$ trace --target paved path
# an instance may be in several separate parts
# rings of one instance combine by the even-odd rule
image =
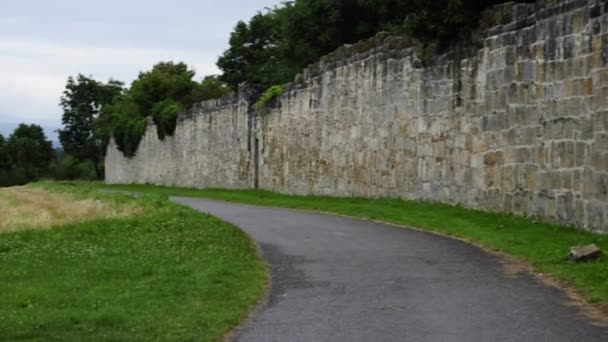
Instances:
[[[260,244],[264,257],[271,266],[272,284],[269,301],[236,336],[237,341],[375,341],[468,341],[548,341],[608,341],[608,330],[593,326],[578,315],[578,309],[565,305],[567,299],[560,291],[542,284],[529,275],[506,277],[499,259],[465,243],[421,232],[335,216],[241,205],[201,199],[173,198],[173,200],[212,214],[238,226],[248,233]]]

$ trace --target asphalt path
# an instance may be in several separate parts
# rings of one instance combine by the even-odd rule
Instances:
[[[234,224],[249,234],[261,247],[262,255],[271,267],[272,282],[268,299],[232,337],[238,341],[379,341],[532,341],[536,342],[577,341],[608,341],[608,329],[595,325],[575,306],[569,305],[569,299],[562,291],[544,284],[535,277],[525,272],[513,276],[506,272],[502,258],[463,242],[423,232],[337,216],[235,204],[203,199],[171,197],[176,201]]]

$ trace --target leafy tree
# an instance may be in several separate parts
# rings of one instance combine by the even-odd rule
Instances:
[[[502,0],[472,1],[456,0],[439,0],[435,1],[415,0],[407,0],[411,3],[410,7],[417,10],[410,11],[405,18],[401,27],[401,32],[415,38],[419,41],[427,44],[432,42],[442,48],[452,45],[455,41],[470,40],[470,34],[476,27],[483,11],[495,5],[506,2]],[[533,2],[533,0],[518,0],[517,2]]]
[[[210,99],[214,99],[222,97],[226,95],[232,91],[228,84],[222,81],[219,76],[213,75],[204,77],[200,84],[195,91],[195,96],[196,102],[205,101]]]
[[[3,135],[0,134],[0,187],[4,186],[13,185],[9,183],[8,175],[10,168],[10,162],[8,152],[6,146],[6,140]]]
[[[185,63],[162,62],[157,64],[149,71],[140,73],[138,78],[133,82],[129,90],[129,98],[138,106],[141,113],[145,116],[150,114],[155,106],[160,102],[170,99],[183,104],[191,104],[195,101],[193,94],[198,84],[193,79],[195,71],[189,69]]]
[[[80,161],[90,160],[93,164],[98,178],[103,178],[102,164],[109,136],[108,131],[98,127],[97,122],[102,112],[102,107],[113,103],[123,91],[123,83],[111,79],[108,83],[103,83],[80,74],[75,78],[70,76],[67,81],[66,88],[61,99],[61,105],[63,109],[62,122],[65,128],[59,131],[59,139],[63,147],[64,151]]]
[[[146,117],[151,116],[157,128],[157,132],[160,139],[172,135],[175,129],[177,114],[198,101],[205,100],[210,96],[225,94],[225,86],[215,78],[208,79],[201,84],[194,80],[195,72],[184,63],[162,62],[155,65],[150,71],[142,72],[127,91],[113,104],[104,109],[104,113],[100,123],[105,132],[110,132],[115,138],[118,148],[127,156],[133,156],[147,126]]]
[[[222,79],[234,88],[244,82],[268,86],[284,83],[292,79],[294,75],[307,65],[316,61],[323,55],[346,43],[352,43],[372,36],[380,30],[402,22],[411,1],[393,0],[298,0],[294,2],[287,2],[281,7],[258,13],[247,23],[239,21],[230,36],[229,47],[219,59],[217,65],[223,72]]]
[[[6,144],[6,140],[3,135],[0,134],[0,172],[3,170],[8,170],[11,164],[10,162]]]
[[[23,174],[14,168],[12,162],[7,142],[4,136],[0,135],[0,187],[18,185],[26,183],[27,181]]]
[[[303,68],[344,44],[350,44],[373,36],[381,31],[387,31],[413,38],[424,51],[432,53],[464,39],[470,39],[471,34],[484,10],[505,0],[471,1],[453,0],[296,0],[285,3],[280,7],[256,14],[248,23],[242,21],[238,22],[230,36],[229,47],[218,60],[217,65],[224,73],[220,78],[234,88],[243,83],[261,84],[267,87],[289,81]],[[534,0],[519,0],[519,2],[531,2]]]
[[[16,170],[28,181],[33,180],[45,175],[53,158],[53,152],[52,143],[46,137],[41,127],[34,124],[30,125],[20,124],[9,137],[6,142],[6,147],[11,163],[11,169]]]
[[[291,78],[296,70],[282,58],[281,45],[283,17],[291,7],[287,5],[282,8],[269,10],[265,13],[259,12],[247,23],[239,21],[231,34],[229,42],[230,46],[218,60],[217,65],[224,72],[219,78],[235,89],[242,83],[269,85],[286,82]]]
[[[55,150],[55,159],[51,164],[49,174],[53,179],[60,180],[74,180],[78,179],[85,180],[95,180],[97,177],[93,164],[91,160],[80,161],[60,150]]]

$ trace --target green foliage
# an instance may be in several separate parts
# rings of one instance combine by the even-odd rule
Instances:
[[[242,83],[257,84],[268,86],[275,84],[285,83],[290,80],[297,69],[294,69],[281,58],[282,25],[286,8],[269,10],[265,13],[258,12],[248,23],[239,21],[231,34],[229,42],[230,46],[218,60],[217,65],[223,72],[221,79],[235,89]]]
[[[14,166],[21,170],[34,179],[48,170],[48,167],[53,157],[52,143],[47,139],[41,126],[33,124],[29,125],[24,124],[20,124],[9,137],[6,144]]]
[[[27,183],[32,180],[19,170],[14,168],[10,168],[6,169],[0,169],[0,187],[6,187],[11,186],[22,185]]]
[[[22,172],[13,167],[11,156],[9,152],[7,143],[5,138],[0,134],[0,187],[4,187],[8,186],[25,184],[29,181]]]
[[[3,265],[11,265],[0,269],[0,293],[9,295],[0,295],[0,334],[3,340],[63,341],[220,341],[228,331],[238,325],[262,294],[266,279],[266,269],[258,256],[255,246],[245,233],[231,225],[212,217],[172,203],[158,196],[148,196],[139,199],[117,194],[99,194],[83,183],[44,183],[44,188],[60,191],[68,191],[75,196],[119,203],[138,204],[145,208],[141,215],[126,218],[100,219],[43,230],[34,230],[0,234],[0,254]]]
[[[46,175],[54,155],[51,142],[46,137],[41,126],[33,125],[20,124],[6,140],[0,134],[0,186],[20,185],[39,178]]]
[[[147,121],[145,117],[130,117],[123,113],[114,123],[113,130],[113,134],[119,150],[121,150],[125,156],[131,157],[135,155],[138,146],[146,130],[147,125]]]
[[[220,98],[228,94],[232,91],[230,87],[217,76],[211,75],[213,76],[206,76],[202,81],[195,91],[195,102],[199,102],[214,99]]]
[[[51,164],[48,176],[57,180],[94,180],[98,179],[96,170],[92,160],[86,160],[82,161],[70,155],[66,155],[63,151],[56,151],[56,158]]]
[[[176,125],[177,114],[184,109],[182,105],[178,102],[171,99],[167,99],[162,101],[155,104],[151,111],[152,117],[154,118],[156,126],[158,131],[158,135],[160,139],[164,139],[166,134],[171,134],[174,132]]]
[[[284,58],[300,68],[315,62],[322,56],[336,49],[344,44],[350,44],[370,37],[392,25],[396,25],[403,21],[405,16],[412,11],[411,1],[392,0],[298,0],[291,5],[287,11],[283,25],[283,34]]]
[[[195,72],[189,69],[187,65],[183,63],[163,62],[157,64],[149,71],[140,73],[138,78],[134,81],[128,91],[130,100],[137,104],[139,110],[147,116],[160,101],[171,100],[185,104],[190,104],[194,102],[193,95],[196,88],[197,84],[193,79]]]
[[[224,73],[221,78],[235,89],[240,83],[260,84],[267,86],[285,83],[293,79],[296,73],[311,63],[318,61],[320,57],[333,51],[344,44],[350,44],[373,36],[381,31],[387,31],[412,38],[420,44],[419,50],[424,54],[423,58],[428,59],[439,50],[459,41],[470,39],[471,34],[484,10],[505,0],[474,1],[450,0],[429,1],[425,0],[297,0],[285,2],[282,6],[256,14],[248,23],[238,22],[230,36],[229,47],[219,59],[217,65]],[[534,0],[519,0],[519,2],[531,2]]]
[[[261,112],[263,112],[266,108],[269,103],[273,100],[280,96],[284,91],[284,87],[281,85],[275,85],[269,88],[263,93],[255,104],[256,109]]]
[[[114,103],[103,108],[103,114],[98,124],[106,132],[114,137],[118,147],[126,156],[130,157],[134,155],[147,127],[146,117],[151,117],[157,128],[157,134],[160,139],[173,135],[177,119],[177,114],[195,103],[206,100],[223,96],[230,92],[229,87],[215,76],[207,76],[200,84],[194,80],[195,72],[184,63],[162,62],[157,64],[149,71],[140,73],[138,78],[132,83],[130,88]]]
[[[392,223],[462,238],[493,250],[509,253],[533,264],[539,272],[551,274],[559,279],[576,286],[590,301],[608,304],[608,257],[604,256],[596,262],[578,263],[570,261],[567,257],[571,246],[595,243],[604,250],[608,250],[608,235],[600,235],[553,224],[543,223],[524,217],[486,212],[444,204],[394,199],[375,199],[343,198],[324,196],[299,196],[279,194],[261,190],[194,189],[143,185],[99,185],[100,187],[124,190],[150,194],[210,198],[241,203],[327,212]]]
[[[7,169],[10,165],[10,163],[8,151],[6,144],[6,140],[2,134],[0,134],[0,170]]]
[[[103,83],[80,74],[76,78],[69,76],[60,104],[63,109],[62,121],[64,128],[59,131],[59,139],[65,152],[82,161],[88,160],[92,162],[98,179],[103,177],[102,169],[103,159],[109,138],[108,132],[96,124],[102,114],[102,108],[113,103],[123,91],[123,83],[111,79],[108,83]]]

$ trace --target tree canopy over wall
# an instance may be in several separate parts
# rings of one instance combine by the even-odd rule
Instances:
[[[221,79],[234,88],[244,82],[269,86],[290,81],[295,75],[305,67],[344,44],[350,44],[370,37],[383,30],[394,34],[408,36],[417,41],[421,48],[430,53],[436,52],[458,41],[469,40],[484,10],[505,0],[468,1],[460,0],[296,0],[263,12],[259,12],[247,23],[239,21],[230,36],[229,47],[219,59],[217,65],[223,72]],[[521,0],[518,2],[532,2],[529,0]]]

